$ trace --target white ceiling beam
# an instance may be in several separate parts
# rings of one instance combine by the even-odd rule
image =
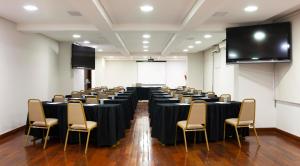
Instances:
[[[18,24],[17,26],[17,30],[27,32],[39,32],[56,31],[98,31],[98,28],[91,24]]]
[[[103,7],[98,0],[68,0],[69,3],[86,18],[89,22],[97,27],[100,31],[101,35],[105,38],[113,45],[124,55],[128,55],[130,54],[125,44],[121,38],[112,30],[112,22],[111,22],[109,17],[106,13]]]
[[[114,24],[112,29],[116,32],[143,32],[147,31],[152,32],[176,32],[180,30],[180,26],[171,24]]]

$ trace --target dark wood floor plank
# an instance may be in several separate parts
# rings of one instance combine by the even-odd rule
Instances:
[[[256,141],[254,136],[250,136],[242,140],[242,149],[239,148],[235,139],[227,139],[226,141],[210,142],[210,152],[207,152],[205,143],[195,145],[191,144],[188,145],[188,153],[185,152],[184,145],[180,144],[176,146],[164,146],[156,139],[151,138],[151,130],[149,123],[147,103],[139,103],[136,111],[135,118],[132,122],[131,128],[127,130],[125,138],[121,139],[118,145],[114,147],[95,147],[91,145],[88,150],[88,154],[84,156],[84,145],[69,145],[66,153],[62,150],[64,145],[55,140],[49,140],[46,151],[42,149],[42,144],[39,140],[34,144],[32,143],[24,148],[24,131],[18,131],[14,134],[0,140],[0,165],[49,165],[62,166],[66,165],[85,166],[89,165],[122,166],[177,166],[200,166],[204,165],[213,166],[217,165],[228,166],[234,165],[238,166],[243,165],[279,165],[277,166],[285,165],[289,166],[300,165],[300,142],[278,132],[263,131],[259,132],[260,137],[261,147],[257,146]]]

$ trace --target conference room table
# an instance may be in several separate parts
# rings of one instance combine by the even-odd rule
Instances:
[[[186,120],[189,112],[190,104],[176,103],[161,103],[156,107],[158,107],[154,112],[151,118],[152,125],[151,136],[158,139],[161,143],[167,145],[171,145],[175,143],[175,134],[176,130],[177,122],[182,120]],[[233,102],[207,102],[207,111],[206,120],[208,140],[211,141],[218,141],[223,139],[224,121],[228,118],[237,118],[239,113],[241,102],[231,101]],[[183,142],[183,136],[182,129],[178,127],[177,134],[177,142]],[[234,129],[227,124],[226,131],[226,137],[234,135]],[[249,135],[249,128],[242,128],[238,130],[240,135],[244,136]],[[204,141],[204,137],[203,131],[200,135],[198,131],[197,136],[197,142],[201,142]],[[192,141],[194,137],[194,132],[187,132],[187,137],[188,141]]]
[[[99,146],[111,146],[117,144],[118,140],[119,140],[125,136],[125,130],[126,126],[124,112],[120,104],[84,104],[84,109],[87,121],[93,121],[97,122],[97,127],[92,130],[90,138],[90,143]],[[46,118],[58,118],[58,125],[52,128],[49,135],[50,136],[58,138],[60,142],[64,142],[67,130],[67,103],[55,102],[44,102],[42,103],[44,110]],[[78,143],[78,132],[70,132],[69,139],[68,143]],[[43,132],[42,130],[32,129],[30,135],[34,136],[38,138],[42,138]],[[82,140],[86,140],[86,134],[81,134]],[[28,127],[28,121],[27,119],[26,131],[27,133]]]
[[[137,95],[137,99],[140,100],[149,100],[150,95],[153,90],[160,90],[160,87],[143,86],[141,87],[128,87],[126,88],[128,92],[129,91],[136,91]]]

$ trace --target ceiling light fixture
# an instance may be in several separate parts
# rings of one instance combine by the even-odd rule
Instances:
[[[81,38],[81,35],[77,34],[76,34],[71,35],[74,36],[72,37],[76,39]]]
[[[183,52],[188,52],[189,50],[188,49],[184,49]]]
[[[90,44],[90,41],[86,40],[82,42],[85,44]]]
[[[194,48],[194,46],[193,45],[189,45],[188,48]]]
[[[100,52],[103,52],[103,49],[99,49],[96,51]]]
[[[195,44],[201,44],[203,42],[201,41],[195,41]]]
[[[38,7],[34,5],[26,5],[22,7],[27,11],[34,12],[32,11],[37,11],[38,9]]]
[[[205,38],[207,39],[212,37],[213,36],[209,34],[205,34],[204,37]]]
[[[143,12],[149,12],[153,11],[154,7],[153,9],[153,6],[149,5],[142,5],[144,6],[140,6],[140,10]]]
[[[144,40],[143,43],[144,44],[149,44],[149,41]]]
[[[144,49],[144,52],[148,52],[149,50],[148,49]]]
[[[258,7],[253,5],[251,5],[244,8],[245,13],[246,12],[254,12],[258,10]]]
[[[142,47],[146,49],[147,48],[149,48],[149,46],[145,45]]]
[[[143,38],[147,39],[151,38],[151,35],[149,34],[143,34]]]

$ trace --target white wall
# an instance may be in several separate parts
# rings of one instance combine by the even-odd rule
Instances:
[[[192,87],[198,89],[203,90],[203,71],[204,68],[203,63],[203,57],[202,53],[197,53],[199,54],[188,54],[187,59],[187,64],[188,68],[187,73],[187,81],[186,83],[188,87]]]
[[[0,76],[1,74],[0,89],[2,95],[0,95],[0,134],[10,131],[25,124],[27,117],[27,101],[31,98],[37,98],[43,100],[49,100],[54,94],[58,93],[58,84],[59,80],[57,76],[58,74],[58,54],[59,50],[58,43],[50,39],[40,35],[18,32],[15,23],[13,23],[4,19],[0,18]]]
[[[71,47],[72,43],[68,42],[60,42],[59,45],[59,79],[60,87],[59,85],[60,90],[60,94],[69,94],[74,90],[78,91],[79,90],[83,90],[84,88],[84,70],[82,69],[72,69],[71,64]]]
[[[137,62],[134,60],[110,60],[104,59],[104,57],[100,55],[96,55],[96,61],[95,66],[96,64],[95,75],[96,81],[95,86],[109,86],[107,87],[123,86],[127,87],[130,86],[134,86],[137,82],[138,78],[138,74],[137,69],[138,71]],[[185,85],[184,75],[186,72],[186,61],[167,61],[166,66],[166,74],[167,78],[166,78],[168,86],[175,87],[179,85]]]
[[[282,64],[278,64],[275,66],[276,94],[276,99],[279,100],[276,105],[277,117],[277,128],[285,131],[291,133],[300,137],[300,94],[299,88],[300,82],[300,74],[299,76],[300,68],[300,37],[299,39],[300,33],[300,14],[299,14],[288,19],[292,22],[292,63]]]
[[[273,69],[273,64],[250,64],[228,65],[226,63],[226,48],[222,48],[219,53],[215,53],[213,59],[212,56],[211,50],[204,51],[204,79],[204,85],[206,91],[212,90],[212,83],[214,83],[214,90],[216,94],[220,95],[224,93],[228,93],[232,95],[232,99],[240,101],[245,98],[255,98],[257,102],[256,121],[256,127],[276,127],[276,114],[274,102],[273,79],[274,72]],[[214,68],[214,75],[212,73]]]

